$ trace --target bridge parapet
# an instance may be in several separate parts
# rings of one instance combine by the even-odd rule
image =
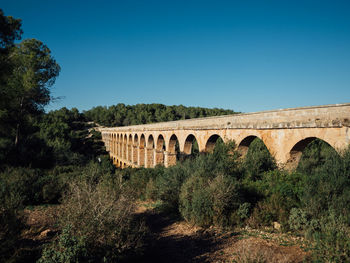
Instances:
[[[155,123],[120,127],[106,128],[102,129],[106,131],[125,131],[129,132],[140,131],[153,131],[187,129],[191,130],[220,129],[284,129],[299,128],[344,127],[342,126],[350,127],[350,103],[346,104],[341,104],[320,106],[297,108],[285,109],[269,111],[250,113],[227,115],[201,118]]]

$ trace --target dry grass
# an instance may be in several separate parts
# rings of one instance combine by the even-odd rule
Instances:
[[[271,241],[267,241],[256,237],[250,237],[250,238],[237,241],[233,247],[234,252],[233,255],[233,262],[242,263],[282,263],[303,262],[306,255],[306,253],[294,246],[290,247],[284,247],[277,244]]]

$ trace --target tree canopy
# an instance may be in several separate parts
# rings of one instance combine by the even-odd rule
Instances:
[[[51,101],[50,88],[54,83],[60,71],[60,67],[52,56],[49,48],[39,40],[33,39],[27,39],[17,44],[13,41],[21,39],[21,20],[4,15],[2,10],[0,10],[0,103],[0,160],[4,158],[12,151],[19,152],[19,145],[22,139],[24,147],[25,142],[34,131],[33,126],[37,117],[44,113],[44,107]]]
[[[99,124],[105,126],[124,126],[160,122],[173,121],[177,120],[195,118],[232,114],[236,113],[234,111],[215,108],[213,109],[197,107],[186,107],[182,105],[176,106],[168,106],[161,104],[145,104],[127,105],[121,103],[108,107],[98,106],[84,112],[86,118]]]

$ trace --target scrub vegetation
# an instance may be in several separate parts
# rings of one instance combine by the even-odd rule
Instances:
[[[147,246],[148,229],[142,217],[135,212],[135,204],[141,200],[155,201],[161,204],[161,210],[205,229],[214,226],[227,231],[245,227],[259,229],[277,224],[281,226],[279,231],[292,233],[297,236],[304,236],[311,252],[310,262],[350,262],[350,149],[338,154],[326,142],[316,139],[306,147],[296,170],[288,171],[279,168],[261,140],[255,139],[251,144],[246,156],[242,157],[236,150],[234,142],[223,143],[218,140],[212,154],[195,153],[191,158],[183,158],[175,166],[169,167],[115,169],[101,141],[101,135],[93,129],[94,123],[107,126],[127,125],[229,114],[234,112],[226,110],[163,105],[159,104],[127,106],[123,104],[109,107],[97,107],[82,113],[75,109],[62,108],[45,114],[44,107],[51,101],[50,88],[61,70],[47,46],[35,39],[15,43],[21,36],[21,21],[5,15],[0,9],[0,212],[0,260],[6,262],[102,262],[130,261],[143,255]],[[30,243],[28,236],[32,230],[27,223],[27,215],[39,210],[45,211],[54,210],[53,222],[47,230],[39,225],[41,239],[33,239]]]

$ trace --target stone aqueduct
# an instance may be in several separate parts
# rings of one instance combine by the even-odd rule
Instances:
[[[287,109],[243,114],[239,114],[184,120],[133,126],[106,128],[99,128],[102,134],[102,139],[116,167],[153,167],[158,165],[170,166],[176,164],[176,151],[175,147],[177,140],[180,154],[187,155],[191,153],[192,144],[196,139],[200,152],[209,152],[213,149],[218,138],[224,141],[234,140],[239,150],[244,154],[253,140],[257,137],[262,140],[279,165],[283,167],[292,168],[296,166],[306,145],[316,138],[322,139],[338,151],[345,149],[350,143],[350,103],[321,106]]]

